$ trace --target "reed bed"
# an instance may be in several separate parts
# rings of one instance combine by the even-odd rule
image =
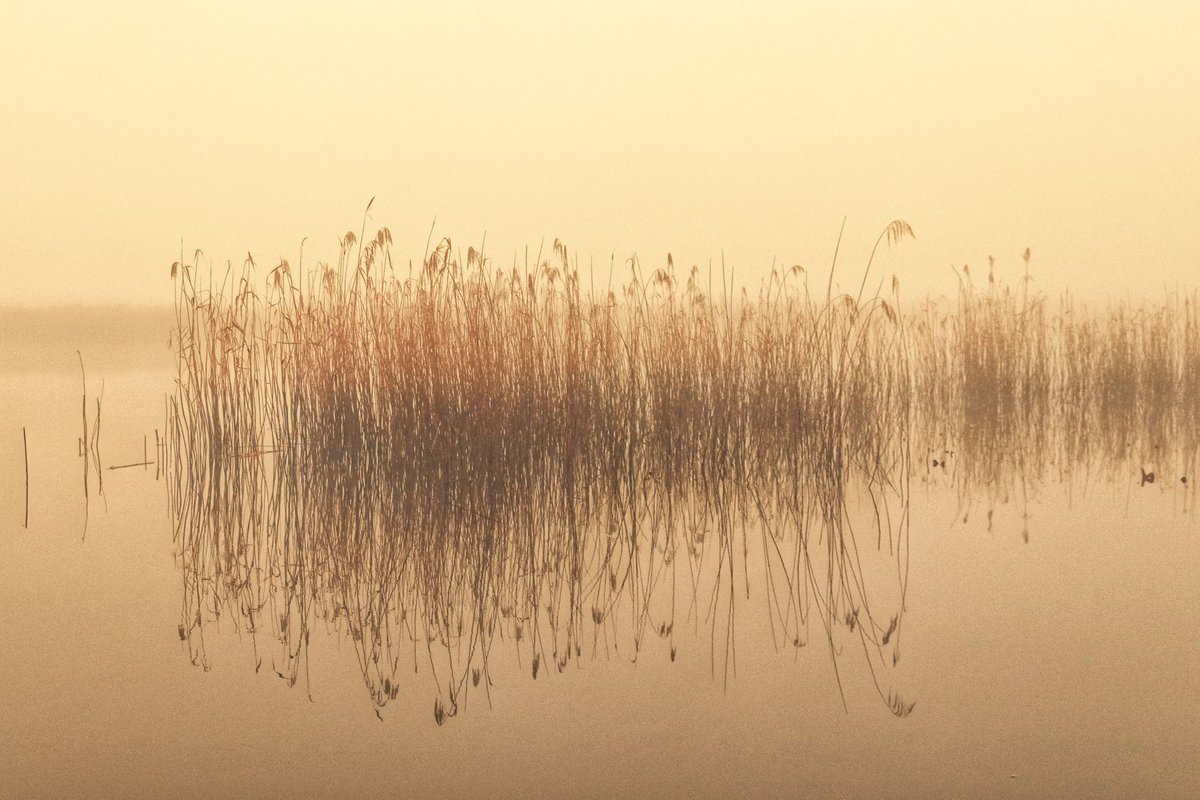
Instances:
[[[972,286],[966,272],[955,302],[927,302],[905,319],[905,335],[909,343],[914,427],[911,436],[928,445],[931,465],[954,468],[956,484],[964,495],[984,493],[1005,500],[1015,488],[1025,495],[1047,482],[1135,480],[1143,485],[1157,480],[1175,484],[1190,493],[1200,442],[1200,328],[1197,293],[1166,295],[1159,305],[1115,302],[1098,311],[1079,306],[1069,293],[1053,304],[1044,297],[1001,286],[990,278],[986,288]]]
[[[222,616],[256,637],[281,677],[295,684],[306,666],[310,630],[323,624],[352,640],[376,710],[398,695],[406,669],[426,668],[434,679],[436,721],[458,713],[473,687],[490,694],[493,650],[511,650],[533,675],[614,649],[636,656],[656,641],[673,660],[688,626],[710,637],[714,673],[726,677],[736,669],[736,618],[749,606],[766,615],[776,648],[803,646],[816,632],[835,661],[847,640],[861,646],[878,694],[899,717],[913,707],[889,688],[886,673],[899,659],[907,583],[909,505],[914,477],[951,464],[961,487],[1003,498],[1014,485],[1026,495],[1050,475],[1068,479],[1096,464],[1185,473],[1196,460],[1200,345],[1195,298],[1176,299],[1152,312],[1117,306],[1098,316],[1075,311],[1068,297],[1052,315],[1043,298],[963,280],[957,300],[903,309],[897,284],[870,296],[811,292],[803,269],[774,271],[757,296],[735,295],[725,276],[629,263],[620,286],[586,287],[562,243],[528,263],[500,269],[473,247],[464,256],[444,239],[418,265],[396,268],[386,227],[369,239],[346,233],[337,263],[306,272],[283,261],[262,275],[253,260],[219,274],[201,269],[201,256],[175,263],[177,388],[170,405],[172,504],[185,591],[180,631],[197,663],[208,665],[203,631]],[[896,221],[879,238],[892,246],[913,233]]]

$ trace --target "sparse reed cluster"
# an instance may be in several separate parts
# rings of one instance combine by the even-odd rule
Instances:
[[[1114,303],[1101,312],[1079,307],[1069,294],[1053,305],[1044,297],[1000,286],[990,277],[986,288],[972,287],[967,270],[954,304],[928,302],[905,319],[905,335],[909,344],[915,441],[925,442],[941,465],[950,451],[960,491],[1004,498],[1015,487],[1027,492],[1047,480],[1068,481],[1083,478],[1119,479],[1145,471],[1186,487],[1200,449],[1200,319],[1197,295],[1167,295],[1159,306]]]

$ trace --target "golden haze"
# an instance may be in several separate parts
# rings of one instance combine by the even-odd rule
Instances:
[[[0,304],[170,302],[167,267],[183,247],[239,264],[248,249],[268,267],[284,256],[294,263],[304,237],[306,263],[336,258],[337,236],[353,226],[374,195],[373,223],[392,227],[398,256],[420,260],[431,223],[465,248],[487,238],[488,252],[504,266],[524,247],[559,238],[603,271],[635,252],[654,267],[670,252],[684,266],[724,258],[753,287],[767,274],[773,258],[824,271],[844,215],[849,217],[842,262],[850,289],[878,231],[894,217],[909,220],[919,236],[886,261],[910,294],[954,292],[950,264],[984,264],[992,254],[1006,278],[1021,274],[1023,248],[1031,247],[1040,288],[1108,294],[1190,284],[1200,265],[1200,134],[1200,7],[1191,2],[1105,3],[869,3],[649,4],[479,3],[243,4],[95,6],[47,2],[9,5],[0,14],[0,154],[5,210],[0,220]]]

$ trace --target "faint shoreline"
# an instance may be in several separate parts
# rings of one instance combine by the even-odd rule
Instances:
[[[80,351],[86,363],[104,371],[147,370],[170,369],[172,362],[169,341],[174,313],[170,306],[104,305],[9,306],[0,304],[0,372],[14,373],[55,371],[77,369],[78,361],[76,350]]]

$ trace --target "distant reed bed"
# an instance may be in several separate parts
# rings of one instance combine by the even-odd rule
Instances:
[[[818,631],[834,660],[847,639],[860,643],[880,697],[901,717],[913,709],[881,676],[898,658],[906,592],[911,479],[932,469],[953,469],[961,486],[1002,500],[1013,485],[1027,493],[1050,474],[1070,478],[1081,465],[1139,465],[1185,477],[1195,458],[1200,346],[1194,298],[1177,298],[1153,311],[1118,306],[1100,316],[1076,313],[1067,299],[1054,314],[1026,289],[972,288],[965,276],[956,301],[901,307],[897,284],[866,296],[869,262],[856,295],[811,290],[804,270],[774,271],[757,296],[735,293],[725,276],[629,263],[619,286],[587,287],[561,242],[529,263],[500,269],[472,247],[464,255],[442,239],[419,264],[397,269],[386,227],[369,239],[347,232],[336,264],[301,267],[201,269],[200,256],[174,264],[178,385],[169,410],[177,549],[186,587],[180,630],[197,663],[206,663],[204,629],[223,617],[270,644],[277,673],[295,683],[314,625],[332,626],[353,641],[376,709],[400,692],[402,664],[427,666],[435,680],[437,722],[458,712],[470,687],[489,689],[492,650],[510,647],[533,674],[612,647],[635,655],[660,638],[673,660],[681,628],[709,631],[714,673],[736,670],[735,610],[751,607],[766,615],[774,646],[802,646]],[[882,232],[875,249],[913,235],[899,220]]]
[[[1108,480],[1174,484],[1190,503],[1200,437],[1200,295],[1167,292],[1159,304],[1111,302],[1101,309],[1087,309],[1067,294],[1055,301],[1028,292],[1028,275],[1019,288],[999,286],[990,272],[985,287],[971,286],[969,269],[964,268],[956,300],[924,303],[904,317],[905,337],[909,347],[916,439],[929,445],[935,466],[954,468],[960,491],[1006,498],[1014,487],[1028,493],[1046,481]]]

